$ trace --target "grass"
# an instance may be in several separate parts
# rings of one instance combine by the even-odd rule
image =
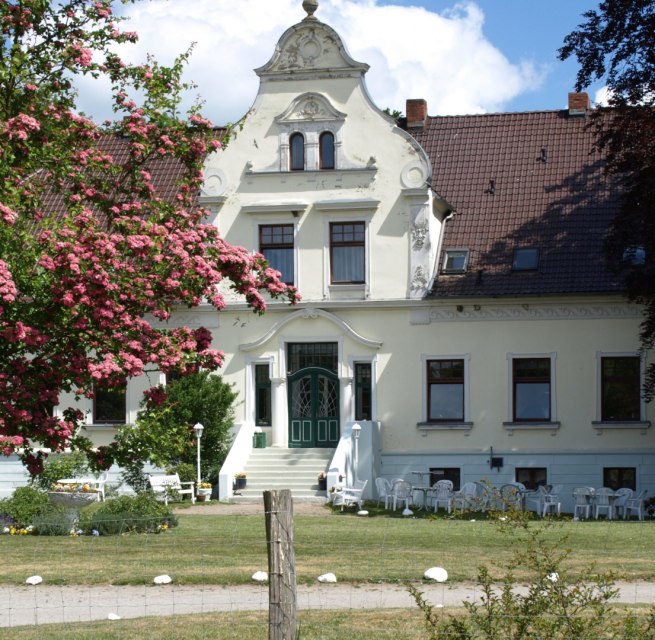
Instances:
[[[77,537],[2,536],[3,557],[12,559],[4,565],[0,583],[22,584],[29,575],[41,575],[47,584],[149,584],[154,576],[165,573],[173,576],[176,584],[237,584],[250,582],[253,572],[267,569],[267,554],[263,516],[182,515],[179,527],[160,534],[101,537]],[[371,507],[371,517],[363,518],[350,513],[331,513],[326,509],[326,516],[296,516],[294,520],[296,571],[298,583],[313,583],[318,575],[333,571],[342,582],[395,582],[419,579],[427,567],[440,566],[447,568],[451,581],[474,581],[480,564],[505,566],[518,541],[499,529],[495,522],[474,517],[459,519],[424,517],[413,519],[382,517]],[[566,564],[574,575],[594,562],[599,571],[613,571],[620,580],[648,580],[655,577],[655,528],[652,523],[606,521],[578,522],[567,520],[548,528],[547,536],[552,539],[566,538],[562,545],[573,550]],[[531,526],[544,526],[539,521]]]
[[[268,612],[235,612],[216,614],[198,614],[164,617],[152,617],[127,620],[45,625],[11,628],[11,640],[140,640],[170,638],[178,640],[228,640],[234,638],[241,640],[266,640],[268,636]],[[425,635],[421,612],[417,609],[391,610],[304,611],[299,613],[300,637],[304,640],[344,640],[363,640],[373,638],[381,640],[412,640],[425,639]]]

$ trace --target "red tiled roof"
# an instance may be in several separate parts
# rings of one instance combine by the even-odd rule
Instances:
[[[604,257],[603,242],[606,231],[618,208],[618,194],[603,171],[603,157],[593,149],[594,133],[585,129],[589,119],[567,115],[566,111],[539,112],[440,117],[428,117],[424,128],[408,130],[426,151],[432,162],[432,187],[457,213],[446,222],[441,251],[448,249],[469,249],[467,273],[460,275],[438,275],[431,293],[431,297],[570,294],[622,292],[621,278],[608,269]],[[516,247],[537,247],[540,255],[538,270],[531,272],[511,271],[513,252]]]

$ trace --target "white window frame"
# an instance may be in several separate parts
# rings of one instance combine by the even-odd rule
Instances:
[[[507,371],[507,419],[503,426],[507,429],[524,429],[528,430],[539,429],[558,429],[560,425],[557,416],[556,354],[556,352],[542,353],[516,353],[508,352],[506,355],[508,364]],[[534,358],[546,358],[550,359],[550,421],[518,421],[514,419],[514,395],[513,362],[516,359],[531,359]]]
[[[461,429],[470,430],[474,424],[471,422],[470,397],[470,365],[471,353],[464,353],[462,354],[440,354],[436,355],[426,354],[421,354],[421,419],[417,426],[421,429],[447,430],[456,429]],[[457,420],[440,422],[428,422],[428,383],[427,362],[436,360],[463,360],[464,364],[464,421]]]
[[[256,365],[267,365],[269,368],[269,377],[271,380],[271,428],[275,419],[275,394],[273,393],[274,365],[275,360],[273,356],[266,356],[268,357],[247,358],[245,362],[245,415],[249,421],[256,425],[256,398],[255,369]]]
[[[369,364],[371,368],[371,421],[377,421],[377,355],[369,355],[367,356],[349,356],[348,359],[349,376],[352,389],[352,403],[348,414],[351,420],[355,420],[355,364]]]

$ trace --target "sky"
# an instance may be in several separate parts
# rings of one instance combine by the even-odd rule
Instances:
[[[404,111],[407,98],[425,98],[430,115],[448,115],[564,109],[568,92],[574,90],[577,68],[575,59],[560,63],[556,56],[565,36],[583,21],[582,13],[598,7],[598,0],[321,0],[315,17],[336,29],[353,59],[371,65],[365,83],[376,106]],[[204,101],[203,114],[219,126],[240,120],[253,103],[260,80],[253,71],[270,60],[277,42],[286,29],[306,17],[301,0],[146,0],[120,9],[129,19],[120,28],[139,33],[139,44],[124,46],[119,52],[124,59],[134,63],[145,62],[148,53],[164,64],[172,64],[174,57],[195,43],[185,77],[198,85],[188,100],[198,96]],[[89,79],[79,84],[79,107],[98,121],[110,117],[108,87]],[[601,84],[587,88],[593,103],[603,98]]]

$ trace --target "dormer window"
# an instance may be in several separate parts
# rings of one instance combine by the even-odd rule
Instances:
[[[319,168],[322,170],[331,170],[335,168],[335,151],[334,136],[330,131],[326,131],[321,134],[319,140],[319,153],[320,151]]]
[[[290,155],[290,171],[303,171],[305,168],[305,141],[304,136],[300,133],[296,132],[291,135],[289,139]]]
[[[539,252],[537,248],[515,248],[512,265],[512,270],[517,271],[532,271],[537,270],[539,262]]]
[[[623,262],[628,265],[636,267],[640,266],[644,266],[646,258],[646,252],[644,246],[632,246],[625,249],[623,253]]]
[[[452,274],[464,273],[466,270],[468,259],[468,250],[464,249],[465,250],[445,250],[442,269],[443,273]]]

